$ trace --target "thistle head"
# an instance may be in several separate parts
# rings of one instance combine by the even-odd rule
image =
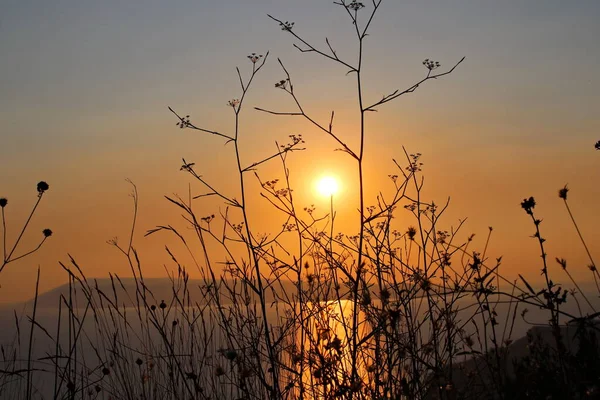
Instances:
[[[41,195],[46,191],[49,189],[49,184],[44,181],[40,181],[37,185],[37,190],[39,194],[40,195]]]
[[[564,199],[562,200],[567,200],[567,194],[569,190],[567,187],[567,185],[566,185],[558,191],[559,198]]]

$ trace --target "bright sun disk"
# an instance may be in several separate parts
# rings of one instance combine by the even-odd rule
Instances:
[[[339,187],[338,183],[336,179],[330,176],[323,176],[317,183],[317,190],[321,195],[326,196],[331,196],[338,192]]]

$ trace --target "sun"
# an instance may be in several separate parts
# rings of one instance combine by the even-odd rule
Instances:
[[[316,185],[317,191],[320,194],[327,197],[333,196],[335,194],[339,191],[339,187],[338,180],[331,176],[324,176],[318,180]]]

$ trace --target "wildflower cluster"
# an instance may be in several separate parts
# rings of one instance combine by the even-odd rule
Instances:
[[[379,221],[381,222],[377,222],[375,226],[377,228],[375,229],[383,230],[387,228],[388,224],[388,222],[386,221]],[[390,217],[388,218],[394,218],[392,217],[394,216]],[[374,232],[371,233],[374,234]]]
[[[262,187],[266,189],[269,189],[273,191],[276,190],[276,186],[279,180],[280,179],[276,179],[268,181],[262,183]]]
[[[315,211],[315,207],[314,204],[309,205],[311,206],[305,207],[302,209],[310,215],[313,215],[311,214]]]
[[[296,224],[292,223],[285,223],[287,224],[283,224],[282,229],[283,227],[283,230],[288,232],[292,231],[296,231],[297,229],[297,228]]]
[[[428,70],[432,71],[440,67],[441,66],[440,62],[434,61],[429,59],[425,59],[422,63]]]
[[[294,25],[294,22],[284,21],[286,22],[280,22],[280,26],[283,31],[291,31]]]
[[[301,134],[295,135],[297,134],[291,134],[290,136],[289,134],[290,142],[284,145],[280,145],[283,151],[288,151],[292,149],[295,146],[301,143],[306,143],[303,139]]]
[[[211,215],[204,217],[201,218],[201,220],[208,224],[210,224],[210,223],[215,217],[214,213],[213,215],[212,213]]]
[[[191,125],[190,120],[190,115],[186,115],[185,117],[180,117],[180,121],[176,123],[176,127],[177,126],[181,129],[183,129],[190,126]]]
[[[434,215],[436,212],[438,208],[438,207],[435,203],[431,202],[433,203],[427,205],[425,208],[424,212],[427,213],[431,213],[429,214]]]
[[[240,222],[239,224],[232,224],[232,228],[239,234],[241,234],[244,226],[244,222]]]
[[[414,212],[416,210],[417,206],[418,205],[414,202],[411,202],[411,203],[404,206],[405,209],[409,211]]]
[[[347,5],[346,4],[346,8],[351,9],[349,10],[357,11],[365,7],[363,3],[355,0],[351,0],[353,1]]]
[[[227,102],[227,105],[235,109],[235,108],[239,106],[240,102],[240,100],[238,99],[232,99]]]
[[[347,239],[351,241],[355,246],[358,246],[359,241],[360,237],[360,235],[346,235]]]
[[[292,189],[287,188],[277,189],[276,186],[279,181],[279,179],[275,179],[273,180],[267,181],[263,183],[262,182],[262,187],[270,192],[276,197],[287,197],[292,191]]]
[[[278,83],[277,81],[274,86],[277,88],[285,90],[287,89],[287,83],[289,82],[289,78],[286,79],[282,80],[281,79]]]
[[[263,55],[257,55],[256,53],[252,53],[246,57],[249,59],[250,59],[251,62],[255,64],[256,62],[262,58],[263,58]]]
[[[292,189],[284,188],[276,190],[274,192],[275,197],[287,197],[292,191]]]
[[[439,230],[438,230],[434,239],[435,242],[441,244],[445,244],[450,236],[449,232],[446,230],[443,231]]]
[[[417,172],[422,170],[421,167],[423,163],[419,161],[421,154],[422,153],[415,153],[417,154],[412,154],[409,156],[411,160],[410,165],[406,167],[406,170],[413,173]]]
[[[521,207],[525,210],[527,214],[532,215],[533,215],[533,210],[536,204],[535,200],[533,197],[529,197],[529,199],[524,199],[521,204]]]

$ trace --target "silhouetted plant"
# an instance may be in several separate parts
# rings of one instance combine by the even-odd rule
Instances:
[[[2,263],[0,266],[0,272],[2,272],[7,265],[34,253],[39,250],[46,240],[46,239],[52,235],[52,231],[49,229],[45,229],[42,231],[43,237],[37,246],[33,249],[17,256],[15,252],[23,237],[37,209],[45,192],[49,189],[49,185],[45,181],[40,181],[37,185],[38,198],[12,246],[7,246],[7,228],[5,210],[7,208],[8,202],[7,198],[0,198],[0,212],[2,220],[2,238],[3,256]]]
[[[498,399],[588,396],[598,388],[598,350],[596,312],[576,315],[563,310],[568,299],[578,301],[578,295],[555,283],[550,273],[534,197],[525,198],[521,206],[533,222],[542,260],[543,289],[537,289],[521,274],[521,283],[510,281],[501,274],[502,257],[492,259],[487,253],[493,230],[490,226],[482,252],[472,248],[474,235],[463,235],[465,220],[449,226],[442,217],[450,204],[424,200],[423,156],[403,149],[402,161],[392,160],[396,170],[389,175],[390,186],[372,198],[365,192],[365,139],[370,132],[364,115],[404,95],[414,92],[426,82],[452,73],[464,58],[442,71],[441,62],[424,59],[424,76],[408,88],[392,90],[377,101],[366,99],[364,88],[364,41],[383,1],[334,1],[348,18],[359,47],[356,59],[342,59],[327,39],[323,49],[304,39],[295,23],[268,16],[296,41],[295,47],[302,53],[313,53],[333,62],[354,78],[359,109],[358,146],[350,145],[334,126],[334,112],[323,122],[304,107],[289,69],[278,59],[283,75],[273,85],[292,100],[293,110],[254,109],[270,115],[299,117],[310,123],[355,163],[359,193],[355,199],[357,232],[336,233],[336,210],[297,204],[288,159],[306,148],[302,134],[295,133],[276,143],[276,150],[243,164],[248,155],[241,145],[241,114],[251,110],[246,107],[251,88],[269,57],[269,53],[246,55],[251,69],[246,75],[236,68],[241,92],[222,105],[230,107],[235,124],[231,133],[211,130],[169,107],[179,129],[190,129],[222,138],[233,154],[238,186],[229,193],[202,176],[198,169],[209,167],[182,158],[180,169],[200,184],[201,191],[186,198],[165,196],[182,214],[188,232],[166,223],[146,232],[147,236],[161,231],[176,237],[201,278],[194,282],[178,253],[165,246],[175,271],[169,270],[169,293],[153,290],[134,244],[138,210],[138,189],[132,182],[133,216],[127,242],[108,241],[121,254],[133,277],[128,280],[112,274],[107,282],[88,280],[73,257],[61,265],[68,276],[68,291],[59,295],[56,330],[45,327],[36,319],[38,292],[34,298],[27,354],[23,356],[14,348],[3,360],[1,393],[29,399],[35,396],[34,376],[53,377],[52,398],[191,399]],[[552,341],[540,340],[531,332],[527,355],[515,360],[513,330],[518,314],[527,323],[527,306],[547,311]],[[250,201],[249,181],[258,181],[260,195],[275,211],[282,227],[268,235],[259,234],[251,214],[260,206]],[[33,329],[52,342],[52,349],[38,358],[32,353]],[[566,185],[559,193],[591,261],[590,270],[598,283],[596,265],[568,206]],[[281,164],[280,178],[263,179],[259,169],[269,161]],[[575,323],[576,350],[568,346],[571,336],[560,319]],[[226,208],[208,211],[201,200],[219,198]],[[30,253],[11,257],[22,235],[8,253],[5,246],[3,266]],[[38,200],[24,229],[49,185],[38,183]],[[578,290],[564,259],[555,259]],[[42,242],[36,251],[53,232],[45,228]],[[7,199],[0,199],[3,220]],[[592,300],[582,295],[593,311]]]

